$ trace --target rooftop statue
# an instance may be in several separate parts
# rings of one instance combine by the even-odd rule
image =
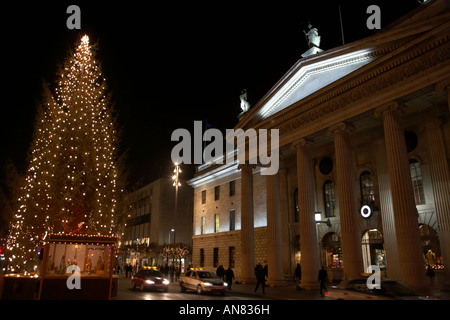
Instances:
[[[247,100],[247,90],[245,89],[244,88],[241,92],[240,98],[241,102],[240,107],[241,105],[242,112],[247,112],[250,108],[250,104]]]
[[[320,41],[321,37],[318,35],[318,31],[317,28],[313,28],[311,24],[309,24],[308,27],[310,29],[308,32],[304,31],[305,35],[306,35],[309,47],[309,48],[314,47],[312,46],[319,47],[320,45]]]

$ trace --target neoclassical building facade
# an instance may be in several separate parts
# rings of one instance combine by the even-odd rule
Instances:
[[[425,268],[427,263],[449,274],[450,244],[450,28],[450,9],[447,1],[435,0],[410,13],[373,36],[330,50],[316,50],[300,59],[257,104],[241,115],[235,129],[279,129],[280,169],[276,175],[261,175],[261,166],[236,161],[222,164],[211,161],[198,167],[195,176],[189,183],[194,189],[193,265],[213,270],[220,265],[233,267],[239,281],[254,281],[254,266],[258,263],[269,265],[268,283],[276,284],[291,276],[297,263],[302,267],[301,286],[314,289],[317,285],[317,272],[322,265],[328,268],[330,276],[340,279],[358,278],[371,265],[377,265],[390,278],[402,281],[417,288],[425,287]]]

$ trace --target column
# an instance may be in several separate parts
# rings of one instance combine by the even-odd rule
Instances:
[[[266,185],[267,191],[266,195],[267,207],[267,239],[268,241],[267,246],[268,268],[268,285],[273,286],[283,283],[283,255],[281,225],[280,196],[279,177],[278,173],[274,175],[266,175]]]
[[[387,159],[391,186],[392,204],[394,216],[398,258],[401,280],[406,283],[417,289],[423,289],[425,286],[425,271],[418,227],[418,215],[415,203],[404,135],[404,132],[401,121],[401,115],[397,103],[393,102],[380,107],[376,111],[376,115],[382,115],[383,120]]]
[[[349,126],[342,122],[328,129],[330,133],[334,133],[336,161],[336,167],[337,187],[339,198],[339,211],[341,230],[341,236],[344,271],[344,280],[360,277],[363,270],[363,266],[361,240],[361,233],[358,222],[358,211],[357,200],[355,190],[355,185],[354,166],[352,156],[352,152],[349,140]]]
[[[438,92],[442,92],[446,94],[447,95],[448,105],[449,111],[450,109],[450,78],[449,78],[438,82],[435,87],[435,90]]]
[[[238,166],[238,169],[241,169],[241,242],[240,265],[241,272],[240,277],[240,281],[246,283],[253,282],[255,281],[254,268],[254,223],[253,200],[253,169],[255,165],[243,164]]]
[[[391,279],[396,280],[400,279],[400,272],[398,262],[398,255],[396,242],[395,225],[393,212],[391,190],[388,165],[387,164],[386,148],[384,139],[375,140],[376,152],[376,159],[379,194],[381,217],[383,229],[384,250],[385,250],[387,276]]]
[[[450,257],[450,203],[449,199],[450,195],[450,176],[448,164],[441,125],[443,120],[436,118],[425,123],[427,147],[428,147],[430,173],[433,191],[435,210],[439,228],[439,241],[442,255],[444,259],[444,263],[446,272],[446,280],[450,281],[449,261]]]
[[[298,191],[299,221],[301,260],[302,273],[301,286],[306,289],[318,289],[319,256],[319,250],[317,241],[316,226],[314,219],[315,208],[314,197],[315,186],[313,161],[309,156],[311,152],[310,147],[305,139],[300,139],[295,145],[297,152],[297,169]]]
[[[281,224],[282,248],[283,274],[287,275],[292,273],[291,266],[291,260],[289,238],[289,230],[288,226],[289,222],[288,215],[288,209],[289,199],[288,192],[287,171],[284,167],[279,170],[280,188],[280,202]]]

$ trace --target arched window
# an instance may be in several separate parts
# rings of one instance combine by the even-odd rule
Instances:
[[[361,172],[360,179],[361,204],[366,205],[373,206],[375,201],[374,187],[372,177],[370,172],[368,171]]]
[[[335,199],[333,183],[331,180],[328,180],[324,182],[323,187],[323,196],[325,213],[325,217],[334,217],[335,215]]]
[[[298,222],[299,218],[299,214],[298,197],[298,187],[294,192],[294,222]]]
[[[419,162],[415,159],[410,159],[409,162],[413,187],[416,205],[421,205],[425,204],[425,199],[423,187],[423,183],[421,171]]]

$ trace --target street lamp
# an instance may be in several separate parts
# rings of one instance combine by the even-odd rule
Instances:
[[[174,164],[175,165],[174,174],[172,177],[173,183],[174,188],[175,186],[175,217],[174,217],[176,220],[177,212],[178,192],[178,189],[181,185],[181,183],[179,179],[179,174],[183,171],[181,171],[180,167],[176,161]]]
[[[314,216],[316,224],[324,223],[325,224],[329,227],[331,227],[331,224],[330,219],[328,219],[325,221],[320,220],[322,219],[322,213],[320,212],[315,212],[315,215]]]

